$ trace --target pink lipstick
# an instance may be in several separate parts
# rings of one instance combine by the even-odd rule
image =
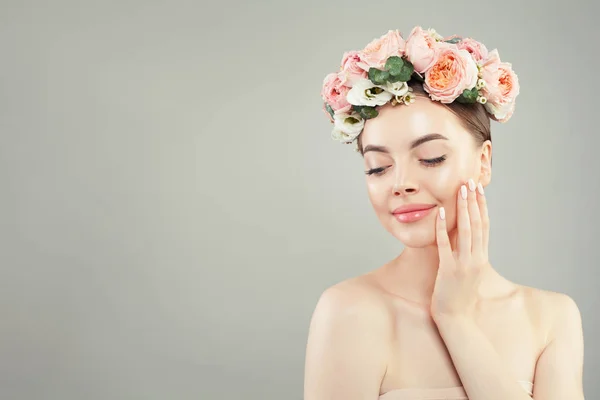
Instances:
[[[429,215],[436,206],[431,204],[407,204],[409,205],[404,205],[393,210],[392,213],[399,222],[409,223],[418,221]]]

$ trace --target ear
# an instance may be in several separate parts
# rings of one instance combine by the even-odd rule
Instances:
[[[492,145],[490,140],[486,140],[481,147],[480,166],[479,177],[479,181],[484,187],[488,185],[491,181],[492,165],[491,161],[492,159]]]

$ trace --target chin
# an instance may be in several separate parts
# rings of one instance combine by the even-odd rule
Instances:
[[[406,230],[401,232],[394,232],[393,234],[405,247],[416,248],[423,248],[431,246],[436,244],[436,240],[434,232],[423,232],[417,231],[415,232],[407,231]]]
[[[403,224],[395,220],[395,219],[391,221],[391,225],[387,227],[389,232],[397,239],[407,247],[416,248],[422,248],[437,244],[436,243],[435,223],[427,219],[416,222]]]

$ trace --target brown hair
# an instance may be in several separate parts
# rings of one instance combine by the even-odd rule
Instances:
[[[468,130],[475,140],[476,144],[481,145],[487,140],[491,141],[491,136],[490,119],[489,115],[482,104],[478,103],[470,104],[455,102],[448,104],[438,102],[443,106],[456,115],[460,120],[464,128]],[[413,90],[413,94],[422,95],[429,97],[429,94],[425,90],[420,82],[410,81],[409,84]],[[358,136],[357,143],[360,154],[363,155],[362,134]]]

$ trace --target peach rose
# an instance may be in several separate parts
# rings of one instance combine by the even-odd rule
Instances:
[[[471,38],[466,38],[457,43],[457,48],[467,50],[472,56],[477,63],[481,62],[488,57],[488,51],[486,47],[481,43]]]
[[[501,62],[498,69],[499,71],[498,86],[501,99],[506,100],[511,100],[516,98],[520,91],[520,87],[517,75],[513,70],[511,64],[506,62]]]
[[[371,66],[372,67],[381,69],[389,57],[394,56],[403,56],[406,43],[397,30],[390,30],[388,33],[377,39],[375,39],[364,48],[361,52],[362,56],[362,60],[358,65],[367,72]]]
[[[481,67],[481,77],[485,82],[486,86],[483,91],[487,98],[491,89],[493,92],[498,83],[500,59],[498,51],[495,49],[488,53],[488,54],[484,60],[480,63]]]
[[[474,60],[467,51],[458,49],[455,45],[447,44],[438,44],[439,48],[436,52],[436,59],[426,74],[423,86],[433,100],[437,100],[443,103],[450,103],[460,96],[465,89],[470,89],[476,86],[478,75],[478,70]]]
[[[421,27],[417,26],[411,32],[406,42],[406,47],[405,51],[408,59],[413,65],[416,72],[421,73],[425,73],[431,66],[435,60],[435,54],[438,42],[429,31],[424,31]]]
[[[515,104],[515,100],[520,91],[520,87],[517,75],[513,70],[511,63],[499,62],[497,72],[497,81],[486,87],[485,94],[487,98],[486,109],[493,115],[495,119],[501,122],[505,122],[513,115]]]
[[[348,112],[351,108],[351,104],[347,101],[346,96],[351,88],[344,85],[338,73],[330,73],[325,77],[321,92],[321,96],[324,102],[325,102],[333,109],[335,113],[339,113]]]
[[[364,62],[361,52],[355,51],[350,51],[343,54],[340,77],[344,85],[348,86],[352,86],[356,82],[360,80],[368,77],[367,71],[366,71],[358,65]]]

